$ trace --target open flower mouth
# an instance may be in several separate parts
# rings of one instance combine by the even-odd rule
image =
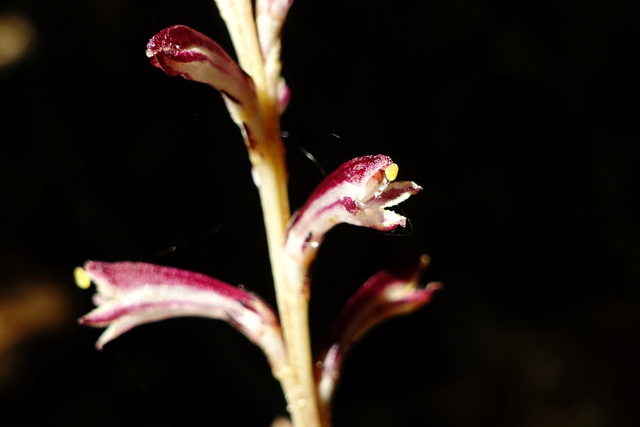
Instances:
[[[345,163],[323,180],[300,210],[289,228],[284,251],[291,257],[304,259],[307,264],[311,262],[315,256],[315,250],[323,240],[326,233],[335,225],[343,223],[367,227],[386,232],[406,224],[406,218],[389,208],[397,205],[422,189],[418,184],[408,181],[395,181],[400,168],[386,155],[374,155],[360,157]]]

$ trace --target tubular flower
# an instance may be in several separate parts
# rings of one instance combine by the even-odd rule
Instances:
[[[93,281],[98,288],[93,300],[97,307],[78,321],[82,324],[97,327],[107,327],[95,345],[100,349],[110,341],[139,325],[175,317],[194,316],[225,320],[262,348],[273,366],[280,366],[285,360],[285,353],[277,317],[271,308],[254,294],[199,273],[139,262],[107,262],[87,261],[83,268],[78,267],[74,273],[79,287],[88,288]]]
[[[440,283],[434,282],[430,283],[424,288],[417,288],[420,275],[429,263],[429,257],[424,255],[419,258],[408,261],[392,269],[380,271],[369,279],[347,302],[326,340],[327,343],[316,359],[316,380],[320,405],[322,410],[327,413],[338,381],[343,361],[352,344],[374,327],[388,318],[412,312],[429,302],[434,292],[441,287]]]
[[[345,163],[323,180],[296,215],[289,228],[285,248],[287,255],[297,261],[307,265],[315,258],[315,254],[327,231],[337,224],[344,223],[372,228],[383,231],[389,231],[406,224],[406,218],[387,209],[400,203],[423,188],[411,181],[400,181],[394,182],[398,172],[398,167],[387,155],[370,155],[353,159]]]
[[[148,42],[146,54],[150,59],[153,66],[161,69],[170,76],[181,76],[186,79],[208,84],[222,93],[223,98],[232,117],[245,133],[245,139],[250,142],[252,138],[261,137],[264,133],[261,110],[252,78],[244,72],[232,58],[215,42],[205,35],[186,26],[176,25],[167,28],[158,33]]]

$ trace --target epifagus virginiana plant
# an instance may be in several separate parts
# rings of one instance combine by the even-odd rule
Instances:
[[[326,346],[316,355],[311,355],[308,322],[308,304],[310,292],[310,268],[325,234],[335,225],[345,223],[386,231],[405,225],[406,218],[388,209],[420,191],[421,187],[410,181],[396,181],[399,167],[384,155],[369,155],[350,160],[324,179],[292,219],[290,212],[287,190],[287,176],[279,119],[287,104],[290,92],[280,75],[280,39],[281,29],[292,0],[257,0],[254,14],[251,0],[215,0],[229,31],[239,60],[239,65],[216,43],[199,32],[184,26],[175,26],[162,30],[149,41],[146,52],[152,64],[171,76],[179,76],[210,85],[220,92],[233,119],[241,129],[252,165],[254,181],[259,190],[263,211],[278,306],[278,313],[254,293],[198,273],[139,262],[108,262],[88,261],[74,272],[79,287],[88,288],[93,281],[98,288],[93,300],[98,307],[80,319],[81,324],[107,328],[96,343],[98,348],[138,325],[179,316],[199,316],[225,320],[263,350],[275,376],[282,384],[293,426],[329,426],[332,399],[344,358],[352,343],[385,318],[413,311],[428,302],[439,284],[430,282],[425,288],[418,287],[419,276],[429,261],[424,255],[394,268],[376,273],[350,298],[326,339]]]

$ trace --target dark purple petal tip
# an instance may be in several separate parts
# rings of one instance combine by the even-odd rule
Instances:
[[[183,62],[188,62],[202,60],[206,58],[204,54],[193,50],[194,48],[205,49],[223,58],[228,58],[228,62],[234,62],[224,50],[216,43],[208,37],[201,33],[186,26],[180,25],[176,25],[164,29],[150,39],[147,45],[147,56],[152,58],[152,64],[158,54],[162,54],[176,61]],[[155,62],[154,65],[159,66]]]

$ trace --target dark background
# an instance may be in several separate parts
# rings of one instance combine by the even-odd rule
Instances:
[[[318,343],[350,294],[371,274],[410,254],[429,253],[433,259],[423,281],[441,280],[446,286],[422,311],[384,323],[355,346],[346,364],[335,402],[335,426],[631,426],[640,425],[639,186],[639,3],[634,1],[495,1],[411,2],[296,0],[283,33],[283,72],[294,94],[283,121],[290,162],[292,206],[296,207],[323,177],[320,169],[303,155],[307,149],[327,171],[360,154],[386,153],[400,165],[400,178],[418,181],[426,190],[401,206],[411,221],[410,229],[393,236],[342,225],[329,234],[314,270],[311,310],[313,340]],[[146,41],[165,26],[186,23],[233,51],[213,1],[1,0],[0,15],[17,14],[32,24],[34,38],[24,58],[0,68],[0,243],[0,425],[5,426],[87,426],[266,425],[285,412],[285,402],[261,352],[225,323],[199,319],[177,319],[138,328],[97,352],[93,346],[100,331],[76,326],[75,319],[91,309],[91,292],[75,288],[71,271],[86,260],[142,260],[198,271],[248,287],[274,302],[258,200],[242,140],[217,93],[209,87],[168,76],[147,64]]]

